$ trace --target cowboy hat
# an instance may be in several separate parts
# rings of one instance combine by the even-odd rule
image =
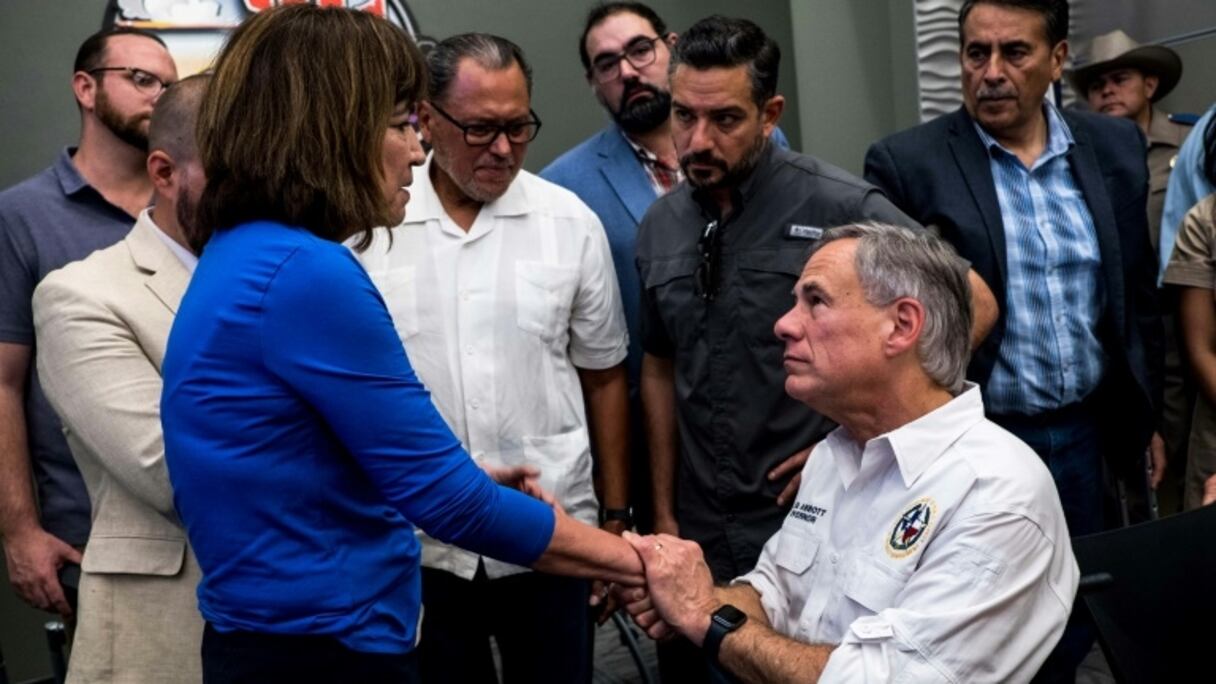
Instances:
[[[1182,74],[1182,62],[1177,53],[1166,47],[1158,45],[1140,45],[1120,29],[1095,37],[1090,43],[1084,60],[1076,60],[1078,66],[1070,71],[1068,75],[1077,94],[1083,98],[1087,95],[1090,84],[1100,75],[1119,68],[1135,68],[1147,75],[1158,76],[1158,85],[1151,99],[1154,103],[1166,96],[1177,84]]]

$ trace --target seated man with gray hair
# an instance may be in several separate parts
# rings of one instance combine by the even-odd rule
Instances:
[[[675,631],[701,646],[712,660],[744,681],[909,681],[1022,682],[1030,680],[1062,634],[1077,589],[1078,573],[1059,499],[1047,468],[1029,447],[985,417],[979,388],[964,380],[971,315],[966,263],[945,242],[928,234],[878,223],[831,228],[814,246],[794,291],[795,305],[774,326],[785,347],[786,392],[840,424],[811,452],[796,500],[779,531],[768,540],[754,570],[716,589],[697,544],[666,535],[643,537],[627,534],[645,562],[648,588],[623,592],[636,621],[654,638]]]

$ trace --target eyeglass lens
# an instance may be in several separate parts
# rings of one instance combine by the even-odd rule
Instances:
[[[640,39],[627,46],[624,51],[615,55],[602,57],[594,63],[593,67],[598,82],[602,83],[610,81],[618,77],[620,73],[620,60],[627,60],[634,69],[640,69],[654,62],[656,53],[655,44],[659,37],[651,39]]]

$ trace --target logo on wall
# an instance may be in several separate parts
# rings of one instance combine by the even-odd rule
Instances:
[[[280,5],[303,3],[309,0],[108,0],[102,26],[128,26],[152,31],[164,40],[178,67],[178,74],[182,77],[205,70],[217,55],[228,33],[250,15]],[[406,0],[311,0],[312,4],[334,7],[347,7],[371,13],[385,18],[404,29],[424,51],[434,44],[434,40],[422,35]]]

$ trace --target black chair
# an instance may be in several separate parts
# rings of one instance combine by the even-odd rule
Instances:
[[[1210,653],[1216,633],[1216,588],[1210,585],[1216,584],[1216,505],[1141,524],[1073,539],[1073,548],[1082,575],[1080,590],[1097,629],[1099,641],[1117,681],[1132,684],[1167,682],[1216,681]]]

